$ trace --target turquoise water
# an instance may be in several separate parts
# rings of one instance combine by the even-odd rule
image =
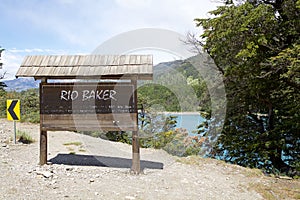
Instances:
[[[177,121],[176,128],[186,128],[190,135],[191,135],[195,134],[197,130],[197,126],[201,123],[203,122],[204,118],[200,116],[200,114],[193,113],[189,114],[184,113],[186,114],[175,113],[177,114],[171,113],[173,114],[167,114],[173,116],[177,116]]]

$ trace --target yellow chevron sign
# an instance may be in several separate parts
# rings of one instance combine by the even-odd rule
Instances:
[[[11,99],[7,100],[7,119],[9,120],[16,121],[20,121],[20,100],[16,99]]]

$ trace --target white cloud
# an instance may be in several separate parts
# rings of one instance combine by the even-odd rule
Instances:
[[[189,31],[196,32],[200,30],[196,27],[193,19],[199,17],[206,17],[207,12],[217,5],[210,0],[203,0],[199,1],[191,0],[118,0],[111,1],[99,0],[76,0],[63,0],[35,2],[29,0],[25,7],[19,7],[17,12],[14,13],[17,17],[38,28],[49,33],[56,35],[61,39],[68,43],[81,46],[89,46],[93,45],[97,46],[106,39],[115,35],[128,31],[141,28],[163,28],[173,30],[185,35]]]
[[[55,55],[58,54],[65,54],[66,52],[65,50],[53,49],[42,49],[38,48],[26,49],[21,49],[14,48],[6,50],[7,52],[14,53],[38,53],[43,54],[48,53],[46,54],[50,53]]]
[[[17,72],[17,71],[22,63],[23,59],[28,55],[43,55],[43,54],[47,55],[51,54],[52,55],[67,55],[71,53],[76,54],[86,54],[88,53],[72,52],[66,50],[48,49],[32,48],[34,49],[21,49],[13,48],[11,49],[6,49],[6,50],[2,52],[2,61],[4,64],[1,70],[0,69],[0,74],[6,73],[5,78],[4,76],[5,80],[7,80],[14,79]]]
[[[207,12],[215,8],[217,4],[210,0],[118,0],[109,1],[103,0],[64,0],[42,1],[28,0],[26,1],[20,1],[17,5],[8,1],[1,2],[0,7],[7,19],[11,20],[11,24],[19,25],[25,30],[19,34],[26,34],[26,28],[32,30],[30,33],[36,34],[41,44],[35,45],[35,40],[29,41],[34,46],[39,46],[39,48],[13,48],[5,44],[7,49],[3,55],[3,59],[4,63],[3,70],[8,72],[7,78],[13,78],[25,55],[42,54],[78,54],[89,47],[91,52],[99,45],[109,39],[116,35],[129,31],[142,28],[159,28],[172,30],[184,35],[189,31],[199,33],[199,28],[195,28],[194,18],[203,17],[207,17]],[[46,48],[49,46],[54,46],[59,44],[60,47],[68,46],[72,46],[77,49],[71,50],[58,50]],[[48,40],[49,34],[55,41]],[[21,40],[16,43],[23,43]]]
[[[23,59],[23,56],[20,55],[15,53],[10,52],[6,50],[6,51],[3,52],[2,56],[3,62],[3,66],[0,72],[1,74],[6,73],[5,77],[4,78],[5,80],[14,79],[15,77],[15,75]]]
[[[116,4],[122,7],[132,9],[144,9],[149,8],[150,5],[152,1],[150,0],[115,0]]]

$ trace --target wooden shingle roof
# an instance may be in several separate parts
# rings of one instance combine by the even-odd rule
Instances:
[[[51,79],[63,79],[86,78],[101,78],[126,77],[136,77],[139,79],[152,79],[153,71],[153,62],[152,55],[40,55],[36,56],[26,56],[23,61],[15,77],[33,77],[37,79],[47,78]]]

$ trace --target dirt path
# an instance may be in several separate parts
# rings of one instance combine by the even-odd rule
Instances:
[[[203,159],[204,162],[197,166],[177,162],[178,158],[169,155],[162,150],[142,149],[141,155],[143,174],[137,175],[130,174],[131,158],[131,145],[116,143],[69,132],[49,132],[48,139],[48,158],[53,164],[42,166],[38,166],[39,156],[39,145],[38,136],[40,126],[26,123],[18,123],[17,128],[30,134],[37,141],[30,145],[20,144],[15,144],[10,140],[13,136],[12,129],[12,123],[0,118],[0,187],[1,199],[117,199],[151,199],[155,200],[162,199],[227,199],[238,200],[263,199],[258,193],[250,189],[250,185],[263,180],[251,178],[242,173],[243,168],[220,163],[216,161]]]

